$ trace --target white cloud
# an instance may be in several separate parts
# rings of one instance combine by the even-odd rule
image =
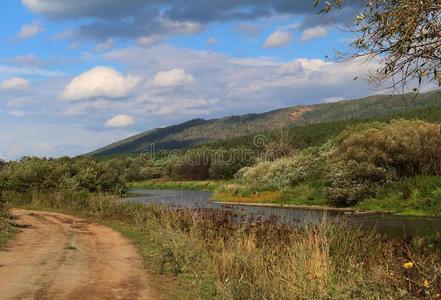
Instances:
[[[24,67],[13,66],[7,65],[0,65],[0,74],[4,76],[26,76],[49,77],[56,77],[66,75],[63,72],[54,70],[49,70],[33,67],[28,66]]]
[[[126,127],[134,124],[134,117],[122,114],[120,115],[118,115],[106,121],[107,122],[103,125],[106,127],[110,127],[117,128]]]
[[[214,45],[218,43],[218,40],[216,38],[212,37],[210,37],[209,39],[208,37],[207,44],[210,45]]]
[[[27,98],[18,98],[11,100],[7,102],[6,107],[9,108],[16,108],[21,107],[32,102],[32,100]]]
[[[69,116],[77,116],[96,111],[101,113],[113,107],[114,106],[112,102],[108,100],[103,99],[99,99],[95,101],[93,101],[81,102],[70,106],[66,108],[63,112],[64,115]]]
[[[17,37],[21,39],[25,39],[33,37],[44,31],[44,30],[43,26],[40,23],[36,22],[32,22],[34,23],[26,24],[22,25],[21,29],[17,35]]]
[[[138,38],[136,41],[137,44],[142,47],[149,47],[154,45],[158,43],[160,39],[158,38],[160,37],[152,36],[145,36]]]
[[[110,49],[114,47],[114,44],[112,39],[108,39],[108,40],[97,44],[93,50],[95,52],[102,52]]]
[[[35,55],[33,54],[26,54],[24,55],[20,55],[12,57],[7,57],[2,60],[6,63],[21,66],[36,67],[40,65],[41,63],[40,59]]]
[[[23,117],[27,116],[28,114],[27,112],[20,110],[10,110],[12,111],[8,111],[8,114],[12,116],[20,118]]]
[[[339,96],[335,97],[332,97],[326,98],[322,100],[322,103],[332,103],[344,101],[347,100],[343,97],[338,97]]]
[[[273,48],[282,47],[286,45],[290,42],[291,38],[291,33],[287,31],[275,31],[267,38],[264,44],[265,49],[266,48]]]
[[[306,41],[317,38],[324,37],[326,36],[328,32],[326,28],[322,26],[316,26],[318,27],[309,28],[303,31],[301,39],[302,41]]]
[[[186,85],[193,83],[194,81],[192,74],[186,72],[184,69],[180,68],[175,68],[168,71],[162,71],[157,73],[154,78],[153,81],[154,86],[161,87],[170,87]]]
[[[56,33],[52,36],[52,39],[55,40],[62,40],[71,39],[78,35],[78,33],[76,29],[66,29],[66,30]]]
[[[20,77],[11,77],[13,78],[6,79],[0,82],[0,90],[9,90],[24,89],[28,87],[29,86],[29,82],[25,79]]]
[[[40,142],[42,143],[38,143],[35,147],[38,152],[43,153],[52,153],[54,150],[54,148],[48,144],[44,143]]]
[[[72,79],[69,84],[66,85],[62,94],[63,99],[72,101],[79,100],[83,100],[101,97],[113,99],[126,97],[133,93],[133,92],[142,79],[138,76],[130,75],[124,75],[109,67],[95,67],[87,71]]]

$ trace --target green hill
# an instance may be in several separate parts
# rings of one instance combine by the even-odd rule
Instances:
[[[437,90],[422,94],[415,98],[413,95],[400,96],[384,95],[378,95],[360,99],[304,106],[297,106],[280,109],[260,114],[250,114],[239,116],[231,116],[212,120],[196,119],[184,123],[163,128],[159,128],[147,131],[99,149],[89,154],[101,157],[122,154],[134,154],[149,150],[151,144],[155,144],[155,150],[163,150],[182,149],[208,143],[214,146],[222,146],[226,147],[234,145],[247,144],[252,142],[252,134],[275,131],[282,128],[291,127],[295,141],[301,144],[300,148],[318,143],[339,132],[349,125],[367,120],[384,120],[401,117],[410,118],[433,119],[432,121],[441,121],[441,90]]]

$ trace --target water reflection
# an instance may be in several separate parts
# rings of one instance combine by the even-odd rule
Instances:
[[[125,199],[131,201],[148,204],[161,204],[181,208],[210,208],[226,210],[231,210],[241,216],[259,216],[266,218],[276,217],[281,222],[288,224],[304,225],[316,223],[322,221],[324,217],[330,220],[338,218],[344,219],[350,226],[368,228],[376,228],[381,232],[394,236],[423,235],[427,235],[437,233],[441,233],[441,218],[400,216],[396,216],[383,214],[345,214],[341,212],[291,208],[284,208],[230,205],[224,205],[211,202],[212,193],[205,191],[173,190],[162,190],[134,189],[130,191],[131,196]]]

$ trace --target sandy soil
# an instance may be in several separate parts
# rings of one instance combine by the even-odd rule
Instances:
[[[135,248],[130,242],[117,232],[107,227],[78,218],[57,213],[22,210],[13,210],[14,214],[17,218],[17,223],[22,227],[20,232],[7,248],[0,251],[0,299],[158,299],[148,285],[149,277],[143,270],[142,259],[138,254]]]

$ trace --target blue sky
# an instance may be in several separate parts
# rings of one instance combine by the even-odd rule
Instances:
[[[339,30],[352,21],[355,8],[348,6],[330,15],[318,15],[311,1],[273,0],[212,0],[133,0],[128,2],[120,0],[12,0],[3,2],[0,17],[0,44],[0,159],[15,159],[25,155],[54,156],[81,154],[139,132],[161,126],[165,126],[195,118],[213,118],[234,114],[265,111],[282,107],[334,101],[365,96],[378,92],[365,81],[368,71],[375,67],[375,61],[368,64],[360,61],[341,63],[331,61],[326,57],[333,57],[335,50],[344,51],[353,35]],[[362,80],[352,81],[356,75]]]

